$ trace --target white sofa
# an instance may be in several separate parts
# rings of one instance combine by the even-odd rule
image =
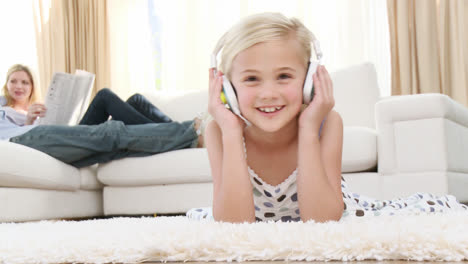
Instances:
[[[0,222],[19,221],[25,221],[60,218],[80,218],[94,216],[99,216],[103,214],[102,197],[102,185],[96,178],[97,165],[81,169],[77,169],[39,151],[17,144],[0,140]]]
[[[380,98],[374,67],[370,64],[361,64],[332,73],[336,103],[335,109],[341,114],[345,126],[342,170],[344,177],[355,192],[382,199],[406,196],[419,191],[437,194],[453,194],[461,201],[468,203],[468,109],[443,95],[431,94]],[[32,149],[0,140],[0,221],[20,221],[41,219],[87,217],[106,215],[128,215],[162,213],[182,213],[193,207],[210,206],[212,199],[212,189],[209,165],[206,149],[184,149],[146,157],[128,158],[79,170]],[[207,91],[171,95],[158,93],[144,95],[173,119],[179,121],[193,119],[197,112],[205,111],[207,102]]]
[[[362,64],[332,73],[336,103],[335,109],[340,113],[344,121],[344,141],[342,171],[351,189],[358,193],[381,199],[402,197],[418,192],[428,192],[440,195],[445,194],[453,194],[462,201],[468,202],[468,109],[443,95],[433,94],[380,98],[375,69],[372,64]],[[104,185],[104,214],[109,215],[168,213],[181,213],[193,207],[210,206],[212,199],[211,179],[206,149],[185,149],[143,158],[130,158],[99,165],[98,178]],[[205,110],[207,102],[206,91],[176,96],[146,94],[160,109],[176,120],[180,121],[192,119],[197,112]]]

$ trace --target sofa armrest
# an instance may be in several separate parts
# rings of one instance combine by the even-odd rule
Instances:
[[[468,109],[445,95],[439,94],[420,94],[418,95],[392,96],[381,100],[375,105],[378,157],[378,172],[383,175],[390,174],[437,171],[449,171],[463,173],[468,173]]]

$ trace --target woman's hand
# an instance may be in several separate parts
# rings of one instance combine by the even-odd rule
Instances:
[[[26,119],[25,125],[29,125],[33,124],[35,120],[39,117],[44,117],[47,109],[46,108],[44,104],[38,103],[33,103],[33,104],[29,106],[27,114]]]
[[[225,106],[222,102],[220,96],[222,91],[223,75],[220,71],[216,75],[213,68],[211,68],[209,74],[209,101],[208,110],[211,115],[220,127],[224,136],[227,133],[242,133],[245,125],[243,121],[232,112],[228,109]]]
[[[323,65],[319,65],[316,71],[313,76],[314,92],[314,96],[311,102],[301,114],[299,120],[299,127],[302,128],[312,129],[308,131],[316,131],[317,135],[318,135],[321,123],[328,114],[333,108],[335,103],[333,93],[333,85],[329,74]]]

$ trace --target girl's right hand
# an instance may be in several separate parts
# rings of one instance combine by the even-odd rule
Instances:
[[[245,124],[241,119],[228,109],[225,106],[222,102],[220,97],[222,90],[223,74],[219,71],[216,75],[214,68],[210,68],[209,77],[209,98],[208,111],[220,127],[223,134],[230,133],[242,133],[244,128]]]
[[[47,110],[44,104],[38,103],[33,103],[33,104],[29,106],[26,118],[26,122],[25,123],[26,125],[30,125],[34,123],[35,120],[39,117],[44,117]]]

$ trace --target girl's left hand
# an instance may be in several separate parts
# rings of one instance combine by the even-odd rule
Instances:
[[[323,65],[319,65],[316,71],[313,76],[314,92],[314,96],[311,102],[301,114],[299,120],[299,127],[302,128],[312,129],[309,131],[315,131],[319,134],[320,125],[324,119],[333,108],[335,103],[333,93],[333,85],[330,76],[328,72]]]

